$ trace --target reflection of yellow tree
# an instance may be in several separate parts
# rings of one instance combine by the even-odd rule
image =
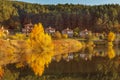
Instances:
[[[94,52],[94,47],[93,46],[89,46],[85,48],[85,53],[93,54]]]
[[[108,56],[111,60],[112,59],[115,57],[115,52],[112,46],[108,46]]]
[[[50,57],[54,54],[52,52],[48,53],[44,52],[46,53],[36,54],[27,54],[26,61],[27,59],[27,62],[33,70],[35,74],[41,76],[44,71],[45,66],[49,66],[48,65],[51,61],[52,57]]]
[[[28,41],[28,45],[29,43],[28,48],[30,49],[30,53],[28,54],[26,54],[26,59],[27,63],[28,63],[35,73],[37,75],[42,75],[42,74],[44,70],[45,65],[47,66],[51,61],[53,55],[53,51],[54,47],[50,36],[49,35],[44,33],[44,28],[43,30],[42,24],[38,23],[40,24],[36,24],[33,29],[31,34],[30,35],[30,39]]]

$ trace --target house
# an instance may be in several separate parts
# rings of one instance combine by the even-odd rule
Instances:
[[[62,34],[67,34],[69,38],[70,37],[73,37],[73,30],[68,28],[63,30],[62,29]]]
[[[31,23],[27,24],[25,24],[23,29],[22,27],[22,33],[25,33],[27,35],[31,32],[33,28],[33,24]]]
[[[49,34],[51,34],[55,33],[55,29],[51,27],[49,27],[45,29],[45,32]]]
[[[4,27],[0,27],[0,38],[2,38],[7,39],[9,34],[9,32],[6,28],[5,30]]]
[[[9,34],[9,32],[6,28],[5,30],[3,26],[0,28],[0,32],[1,32],[7,35]]]
[[[84,30],[80,32],[79,31],[79,36],[85,38],[87,35],[88,37],[89,32],[90,33],[92,32],[86,29]]]

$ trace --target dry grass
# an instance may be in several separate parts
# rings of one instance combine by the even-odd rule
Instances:
[[[27,51],[26,46],[26,42],[22,40],[23,41],[19,40],[20,41],[16,40],[0,40],[0,66],[2,65],[11,64],[9,63],[14,63],[18,62],[22,60],[24,61],[24,55],[27,54],[26,49]],[[59,40],[55,40],[53,41],[55,49],[54,48],[55,54],[53,55],[57,55],[66,53],[75,52],[81,49],[82,45],[79,41],[72,39],[63,39]]]
[[[82,46],[81,42],[78,41],[73,39],[62,39],[60,40],[55,40],[53,41],[55,48],[55,55],[57,55],[67,53],[76,52],[82,48]]]

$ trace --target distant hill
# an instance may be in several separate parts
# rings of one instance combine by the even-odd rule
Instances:
[[[0,25],[3,25],[10,29],[15,29],[19,31],[24,24],[32,22],[34,24],[40,22],[42,22],[45,27],[46,27],[50,26],[55,28],[60,31],[63,29],[68,27],[74,29],[75,27],[79,27],[81,31],[82,30],[87,28],[95,32],[101,32],[106,31],[104,32],[112,31],[119,32],[120,30],[120,5],[116,4],[112,4],[100,5],[92,6],[76,4],[77,5],[71,4],[66,4],[50,5],[46,5],[34,4],[22,2],[14,1],[12,1],[4,0],[0,1]]]

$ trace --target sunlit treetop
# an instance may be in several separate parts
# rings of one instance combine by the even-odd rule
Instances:
[[[110,42],[115,40],[115,33],[111,32],[109,32],[108,37],[108,41],[110,41]]]

